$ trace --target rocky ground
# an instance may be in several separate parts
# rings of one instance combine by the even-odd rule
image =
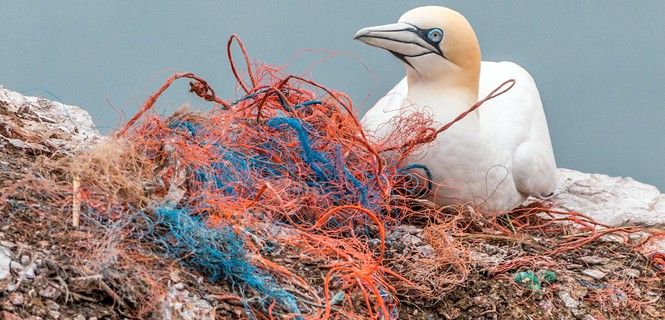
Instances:
[[[114,275],[89,273],[76,266],[75,245],[81,241],[98,241],[94,235],[74,228],[65,228],[54,220],[62,217],[54,213],[60,209],[43,202],[43,216],[28,216],[27,203],[4,197],[5,191],[15,187],[33,164],[52,160],[60,155],[74,152],[103,139],[96,131],[90,117],[82,109],[37,98],[25,97],[0,87],[0,319],[115,319],[132,318],[131,308],[146,304],[157,304],[161,307],[149,317],[159,319],[233,319],[246,317],[243,302],[220,298],[218,293],[231,291],[226,283],[210,283],[194,270],[183,269],[174,263],[164,281],[168,289],[161,302],[132,300],[114,280]],[[665,315],[665,285],[662,267],[628,245],[641,239],[636,235],[626,243],[615,237],[604,237],[578,249],[532,264],[538,267],[496,272],[501,263],[522,256],[537,256],[555,245],[556,241],[531,235],[515,238],[480,233],[450,240],[462,245],[469,264],[462,282],[450,290],[444,290],[434,298],[405,288],[400,291],[399,319],[662,319]],[[630,179],[593,175],[562,169],[564,183],[557,202],[560,207],[589,213],[595,219],[609,225],[663,226],[665,222],[665,196],[655,188]],[[387,264],[398,271],[436,257],[438,250],[427,235],[433,231],[428,223],[414,221],[391,231],[387,236]],[[280,263],[290,262],[298,274],[311,274],[310,284],[320,287],[320,268],[293,257],[293,252],[285,248],[276,252],[269,258]],[[665,250],[657,241],[646,251]],[[440,237],[455,237],[443,232]],[[418,279],[426,285],[428,279]]]
[[[522,245],[510,244],[493,241],[478,242],[474,255],[475,265],[465,282],[454,290],[429,303],[404,299],[405,306],[400,313],[402,319],[655,319],[662,318],[665,307],[662,300],[665,287],[645,258],[621,244],[606,242],[601,242],[556,258],[552,267],[534,270],[535,278],[519,277],[521,272],[512,272],[502,275],[491,275],[486,268],[493,260],[497,261],[530,249]],[[552,281],[547,280],[547,271],[551,271]]]

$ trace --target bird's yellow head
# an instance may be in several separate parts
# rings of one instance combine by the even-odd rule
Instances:
[[[372,46],[386,49],[401,60],[407,65],[407,74],[410,82],[419,80],[445,82],[445,85],[458,85],[477,89],[480,71],[480,48],[474,30],[464,16],[457,12],[448,8],[437,6],[427,6],[413,9],[407,12],[395,23],[386,25],[364,28],[358,31],[354,38]]]

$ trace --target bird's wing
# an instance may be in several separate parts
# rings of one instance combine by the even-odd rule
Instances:
[[[482,106],[479,112],[481,125],[486,132],[500,136],[499,143],[504,152],[512,153],[512,175],[516,188],[524,194],[534,196],[545,196],[554,192],[558,181],[556,166],[546,119],[539,93],[534,80],[526,70],[513,62],[490,62],[482,61],[481,70],[479,97],[483,98],[507,79],[516,79],[516,84],[511,90]]]
[[[361,121],[362,125],[368,132],[372,136],[378,139],[385,137],[392,129],[389,122],[392,118],[398,116],[400,113],[400,109],[403,101],[406,97],[408,92],[406,76],[392,89],[371,108],[366,112]]]

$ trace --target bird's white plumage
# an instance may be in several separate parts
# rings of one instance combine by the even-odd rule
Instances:
[[[448,8],[437,6],[425,6],[407,11],[396,23],[360,29],[353,37],[367,44],[388,50],[402,61],[406,68],[406,77],[371,109],[366,114],[362,122],[371,135],[378,140],[385,138],[391,139],[395,117],[407,116],[415,111],[429,113],[437,126],[448,123],[507,80],[515,79],[516,83],[509,91],[484,103],[481,108],[471,113],[439,135],[421,151],[410,155],[408,161],[424,164],[431,170],[436,187],[430,195],[440,204],[472,203],[487,210],[497,211],[512,210],[530,196],[543,197],[555,192],[558,179],[548,128],[538,90],[532,77],[522,67],[510,62],[481,62],[480,48],[474,30],[463,15]]]
[[[504,94],[483,104],[468,121],[459,122],[441,135],[421,153],[408,160],[426,164],[434,174],[434,181],[438,186],[433,195],[435,201],[441,204],[462,203],[472,202],[489,210],[509,210],[519,205],[529,196],[541,197],[550,194],[555,190],[558,179],[549,131],[539,93],[534,81],[527,71],[512,62],[494,62],[482,61],[481,66],[479,88],[479,97],[484,97],[507,79],[516,79],[516,85]],[[426,108],[440,125],[452,119],[451,114],[444,112],[448,98],[444,95],[432,105],[420,106],[404,100],[408,94],[407,78],[404,78],[366,114],[362,120],[363,125],[375,138],[380,139],[392,129],[389,124],[392,118],[416,108]]]

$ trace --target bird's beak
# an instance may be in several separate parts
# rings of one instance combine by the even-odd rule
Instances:
[[[359,40],[369,45],[385,49],[403,59],[405,57],[414,57],[424,55],[430,53],[438,53],[439,49],[423,39],[419,29],[409,24],[403,23],[395,23],[391,24],[364,28],[360,30],[355,34],[354,39]]]

